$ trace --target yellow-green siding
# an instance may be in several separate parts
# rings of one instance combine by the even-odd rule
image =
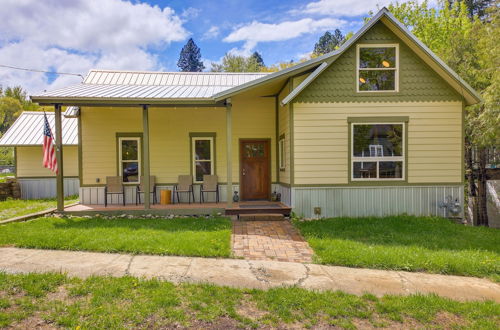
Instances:
[[[290,124],[290,112],[289,105],[281,106],[281,100],[289,94],[290,90],[289,84],[288,82],[281,92],[278,97],[278,117],[279,125],[278,129],[279,133],[279,136],[284,136],[285,142],[285,168],[280,170],[279,178],[279,182],[282,183],[290,184],[291,162],[290,153],[291,155]]]
[[[408,176],[407,180],[409,184],[428,183],[460,183],[462,179],[461,175],[462,171],[461,152],[463,138],[461,122],[462,118],[462,104],[458,102],[408,102],[398,103],[294,103],[294,109],[294,184],[301,185],[348,184],[348,117],[408,116]]]
[[[42,164],[43,156],[43,151],[42,146],[28,146],[24,147],[16,147],[16,173],[17,177],[55,177],[55,173],[46,168],[44,168]],[[78,177],[78,151],[77,146],[63,146],[63,165],[64,163],[63,173],[66,177],[71,176]]]
[[[216,134],[215,148],[216,156],[215,170],[221,182],[226,182],[226,119],[225,108],[201,107],[197,108],[183,107],[176,108],[164,107],[151,107],[149,116],[150,126],[150,151],[151,175],[156,175],[158,183],[176,183],[178,175],[191,173],[190,152],[190,133],[200,133],[207,132]],[[142,108],[138,107],[120,108],[83,107],[81,113],[82,149],[82,185],[96,185],[98,178],[101,184],[105,182],[105,177],[117,175],[117,154],[116,133],[142,133]],[[268,98],[237,96],[232,99],[233,127],[233,182],[239,182],[239,140],[245,138],[263,138],[271,140],[272,165],[276,162],[275,124],[275,98]],[[272,180],[276,182],[276,167],[272,166]]]

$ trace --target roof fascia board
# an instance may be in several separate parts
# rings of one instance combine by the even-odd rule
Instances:
[[[41,105],[48,106],[56,104],[59,104],[63,106],[103,106],[128,107],[141,106],[145,104],[160,107],[179,107],[183,106],[204,107],[223,107],[223,103],[216,102],[212,99],[202,100],[196,100],[154,99],[112,99],[90,98],[74,98],[62,97],[58,98],[54,97],[49,98],[33,96],[31,98],[33,102],[37,102]]]
[[[280,102],[283,106],[290,102],[292,100],[304,89],[322,72],[329,66],[327,62],[324,62],[319,66],[303,81],[289,94]]]
[[[422,42],[415,36],[394,16],[384,7],[387,19],[400,31],[407,36],[410,41],[414,42],[416,46],[422,50],[424,54],[428,56],[431,59],[447,74],[470,94],[470,97],[478,103],[483,101],[482,97],[465,81]],[[462,90],[457,90],[456,86],[451,86],[454,88],[461,94]],[[387,25],[385,21],[382,22]],[[475,104],[473,103],[469,102],[471,104]],[[390,26],[387,27],[391,28]]]

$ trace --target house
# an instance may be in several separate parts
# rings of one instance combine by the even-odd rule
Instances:
[[[106,177],[120,175],[127,187],[126,203],[135,203],[134,189],[140,175],[156,175],[159,189],[171,188],[180,174],[192,174],[198,183],[205,173],[217,174],[221,183],[222,200],[231,208],[233,192],[238,192],[241,200],[268,200],[274,191],[281,194],[283,203],[292,207],[295,213],[308,217],[358,216],[399,214],[432,215],[447,215],[447,210],[439,205],[448,198],[463,205],[464,156],[464,107],[482,101],[477,93],[413,35],[384,8],[338,50],[275,73],[232,73],[136,72],[92,70],[80,84],[32,96],[34,102],[54,106],[57,114],[62,106],[79,106],[80,199],[83,204],[104,204],[104,181]],[[145,199],[144,208],[150,208],[150,201]]]
[[[15,158],[15,175],[21,187],[21,197],[24,199],[31,199],[52,198],[56,197],[56,175],[42,165],[43,151],[42,145],[43,141],[44,113],[39,111],[26,111],[21,114],[7,131],[0,139],[0,146],[5,147],[13,147]],[[70,111],[75,111],[70,109],[63,114],[62,124],[63,124],[64,190],[66,196],[79,194],[78,159],[78,126],[76,117],[70,117]],[[47,112],[47,118],[53,132],[55,120],[53,112]]]

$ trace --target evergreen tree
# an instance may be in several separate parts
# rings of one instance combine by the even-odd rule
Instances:
[[[494,5],[494,0],[447,0],[448,4],[450,8],[452,7],[454,3],[461,2],[462,2],[466,5],[468,12],[468,16],[472,18],[475,14],[481,20],[486,16],[487,10],[490,6]]]
[[[328,31],[322,36],[320,37],[319,41],[315,44],[313,53],[316,55],[322,55],[333,51],[342,45],[345,40],[345,37],[339,29],[336,29],[333,34]]]
[[[265,67],[265,65],[262,57],[261,54],[256,51],[250,56],[250,58],[255,60],[259,67]]]
[[[195,43],[191,37],[186,44],[181,50],[179,59],[177,65],[182,72],[201,72],[205,68],[201,59],[201,54],[200,49]]]

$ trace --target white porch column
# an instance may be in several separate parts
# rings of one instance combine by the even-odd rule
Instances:
[[[62,133],[61,112],[61,104],[54,104],[55,112],[55,146],[57,165],[58,170],[56,177],[56,187],[57,207],[57,211],[64,211],[64,184],[63,161]]]
[[[226,101],[226,140],[227,174],[227,209],[232,207],[233,188],[232,183],[232,105],[231,100],[229,97]]]
[[[150,209],[150,164],[149,141],[149,112],[148,114],[149,106],[144,104],[142,108],[143,128],[143,172],[142,174],[144,179],[143,183],[144,195],[144,209]]]

